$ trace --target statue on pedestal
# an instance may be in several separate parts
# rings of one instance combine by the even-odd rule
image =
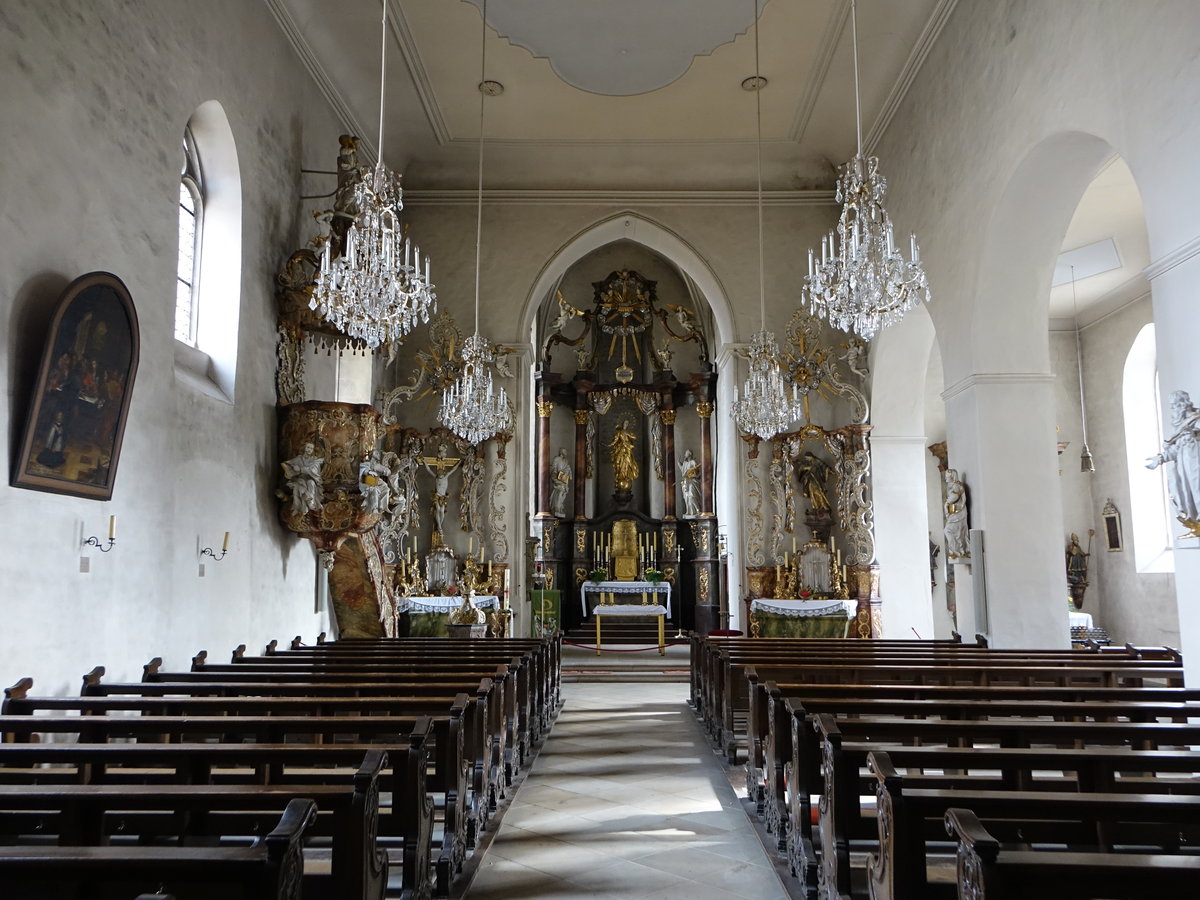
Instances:
[[[699,479],[700,469],[699,462],[694,458],[693,451],[689,448],[684,451],[683,457],[679,464],[681,490],[684,507],[684,517],[693,518],[698,516],[700,512],[700,490]]]
[[[635,435],[630,426],[628,417],[620,422],[608,446],[610,450],[615,484],[618,494],[627,494],[631,491],[632,483],[638,478],[640,471],[634,456]]]
[[[1172,424],[1176,429],[1175,433],[1164,440],[1162,452],[1148,460],[1147,467],[1153,469],[1166,462],[1174,462],[1170,493],[1178,514],[1177,518],[1188,530],[1190,537],[1200,537],[1200,412],[1192,402],[1187,392],[1181,390],[1171,393]]]
[[[1080,545],[1078,536],[1072,532],[1066,551],[1066,571],[1070,597],[1076,609],[1082,609],[1084,594],[1088,586],[1088,568],[1090,553],[1084,551]],[[1095,531],[1089,530],[1089,540]]]
[[[945,545],[947,558],[953,560],[970,560],[968,527],[967,495],[965,486],[959,477],[956,469],[947,469],[944,478],[946,487],[945,506],[946,519],[945,526]]]
[[[359,464],[359,487],[362,498],[361,507],[365,513],[382,513],[388,511],[391,491],[388,480],[392,474],[388,467],[382,463],[380,450],[373,450],[369,456]]]
[[[551,464],[551,491],[549,503],[551,513],[559,518],[565,516],[566,500],[571,478],[571,466],[567,458],[565,449],[561,448]]]

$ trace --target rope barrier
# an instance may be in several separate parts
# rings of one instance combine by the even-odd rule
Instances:
[[[652,650],[656,651],[660,648],[658,644],[654,644],[646,647],[640,647],[628,649],[604,648],[599,648],[603,652],[616,652],[620,653],[645,652]],[[596,646],[583,644],[565,640],[563,640],[563,644],[569,646],[594,651],[598,649]],[[685,646],[688,642],[669,640],[664,642],[664,647],[675,646]]]

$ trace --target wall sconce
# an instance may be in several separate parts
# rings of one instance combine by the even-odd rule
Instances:
[[[200,553],[201,557],[206,556],[212,557],[216,561],[220,561],[227,553],[229,549],[230,537],[230,532],[225,532],[221,550],[219,554],[210,547],[203,548]]]
[[[105,553],[110,551],[115,546],[116,516],[111,514],[109,522],[108,537],[106,545],[98,536],[90,536],[82,542],[82,546],[90,546],[97,547],[100,551]]]

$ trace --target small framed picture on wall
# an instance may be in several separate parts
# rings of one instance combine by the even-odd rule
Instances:
[[[1103,510],[1102,516],[1104,524],[1104,531],[1107,549],[1110,552],[1123,550],[1123,546],[1120,515],[1110,497]]]

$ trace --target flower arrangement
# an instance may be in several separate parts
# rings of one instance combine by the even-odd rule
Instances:
[[[601,583],[607,579],[607,573],[606,569],[596,568],[589,573],[589,580],[596,583]]]
[[[660,584],[663,580],[663,572],[653,568],[647,568],[644,572],[644,579],[648,582],[654,584]]]
[[[799,598],[803,600],[808,600],[812,599],[813,595],[813,590],[806,588],[799,591]]]

